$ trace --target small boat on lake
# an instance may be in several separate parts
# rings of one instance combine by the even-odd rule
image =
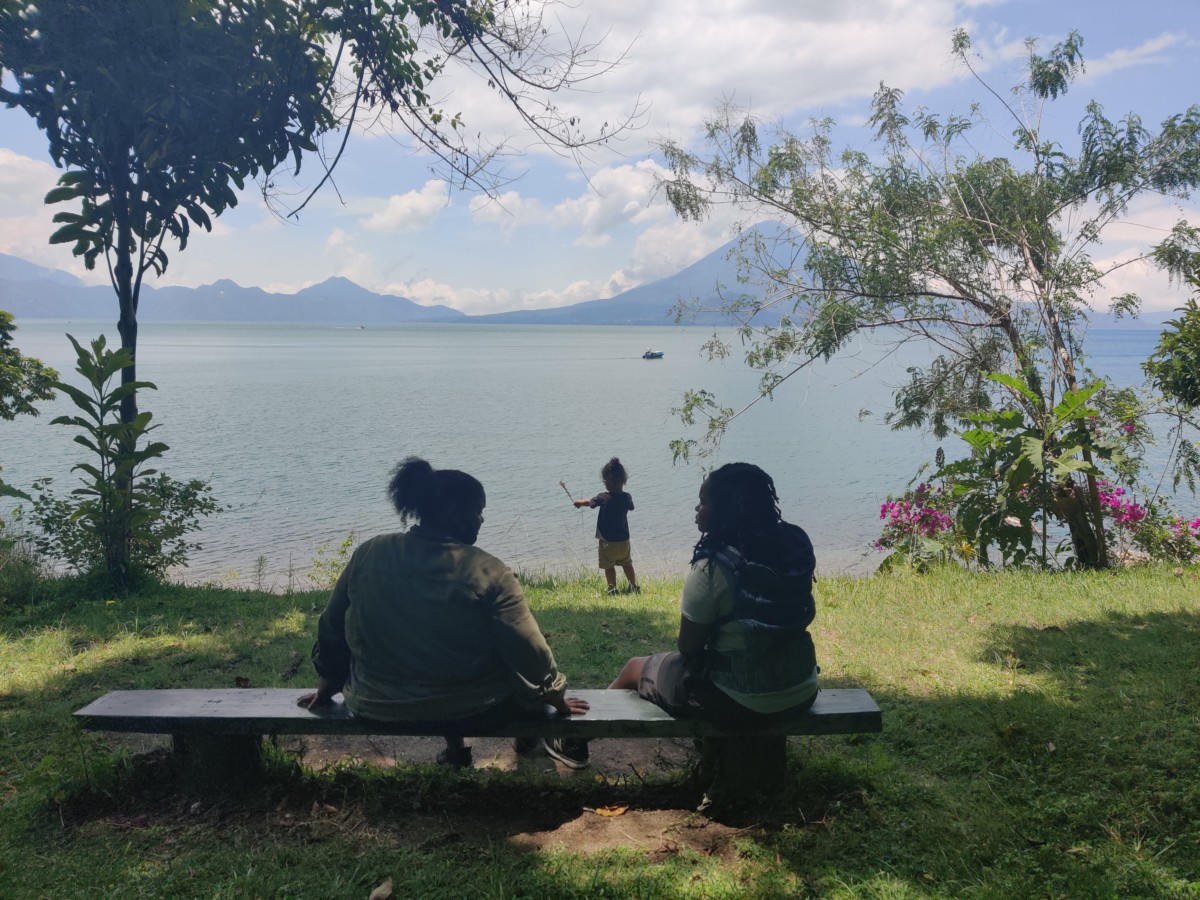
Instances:
[[[647,348],[642,355],[642,359],[662,359],[664,355],[664,351]]]

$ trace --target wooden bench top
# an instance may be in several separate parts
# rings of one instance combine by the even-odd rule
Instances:
[[[410,735],[442,735],[447,733],[447,722],[368,722],[354,718],[341,701],[317,712],[297,707],[296,700],[312,690],[288,689],[165,689],[112,691],[73,714],[89,730],[152,733],[227,735],[293,734]],[[811,710],[789,721],[754,730],[723,731],[702,720],[678,719],[629,690],[573,690],[568,693],[588,701],[591,708],[585,716],[566,718],[549,715],[544,719],[514,720],[497,729],[470,731],[472,737],[562,736],[605,737],[686,737],[754,734],[813,735],[882,731],[882,711],[864,689],[823,689]]]

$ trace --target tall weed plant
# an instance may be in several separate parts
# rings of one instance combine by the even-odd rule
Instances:
[[[30,535],[21,530],[21,520],[19,514],[7,521],[0,517],[0,614],[10,605],[31,605],[46,593],[50,574],[35,549]]]
[[[307,579],[314,590],[331,591],[345,568],[357,542],[357,534],[352,531],[335,546],[330,542],[324,542],[316,546],[315,554],[307,573]]]
[[[128,349],[109,350],[102,335],[86,348],[68,334],[77,355],[76,370],[86,382],[86,390],[58,381],[53,386],[71,398],[80,413],[56,417],[51,423],[76,427],[75,442],[91,452],[90,460],[76,464],[72,470],[81,473],[82,486],[73,489],[66,499],[53,494],[50,478],[36,482],[30,519],[40,531],[32,540],[38,553],[61,560],[82,576],[101,580],[108,588],[123,593],[147,579],[161,579],[170,567],[184,565],[190,552],[200,547],[190,538],[200,527],[200,520],[221,510],[205,480],[178,481],[149,466],[169,449],[165,443],[147,440],[148,433],[159,426],[151,425],[152,413],[143,411],[127,424],[119,419],[122,399],[140,389],[157,389],[152,383],[135,381],[113,386],[113,380],[133,361]]]

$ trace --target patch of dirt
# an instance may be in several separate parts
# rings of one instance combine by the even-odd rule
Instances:
[[[641,852],[658,862],[684,851],[735,861],[737,836],[770,830],[757,824],[718,822],[694,810],[694,789],[661,786],[661,777],[687,764],[693,752],[691,739],[604,739],[590,744],[591,766],[572,771],[541,752],[518,757],[510,739],[471,738],[475,770],[557,775],[564,780],[584,780],[591,788],[583,794],[561,795],[551,786],[531,780],[528,786],[477,781],[476,789],[462,788],[443,803],[424,798],[387,806],[386,812],[364,800],[318,795],[301,786],[269,802],[251,796],[214,798],[184,796],[171,784],[169,742],[157,738],[110,735],[114,742],[134,751],[147,778],[152,771],[155,789],[112,802],[78,803],[71,818],[79,825],[89,822],[119,829],[186,823],[313,835],[330,828],[371,834],[400,846],[431,846],[449,843],[485,844],[502,841],[531,852],[562,848],[585,854],[620,848]],[[384,769],[411,762],[432,763],[444,743],[440,738],[379,736],[367,737],[298,736],[279,739],[281,748],[295,755],[302,766],[318,770],[356,760]]]
[[[510,836],[509,840],[513,845],[530,850],[567,849],[574,853],[586,854],[614,849],[642,850],[652,861],[662,861],[684,850],[733,861],[738,857],[733,838],[752,830],[733,828],[711,820],[698,813],[672,809],[628,810],[619,815],[602,815],[599,810],[585,809],[579,816],[563,823],[553,830],[520,833]]]

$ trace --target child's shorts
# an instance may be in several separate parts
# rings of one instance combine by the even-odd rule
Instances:
[[[598,543],[598,550],[599,568],[607,569],[631,564],[631,545],[630,540],[610,542],[599,538]]]

